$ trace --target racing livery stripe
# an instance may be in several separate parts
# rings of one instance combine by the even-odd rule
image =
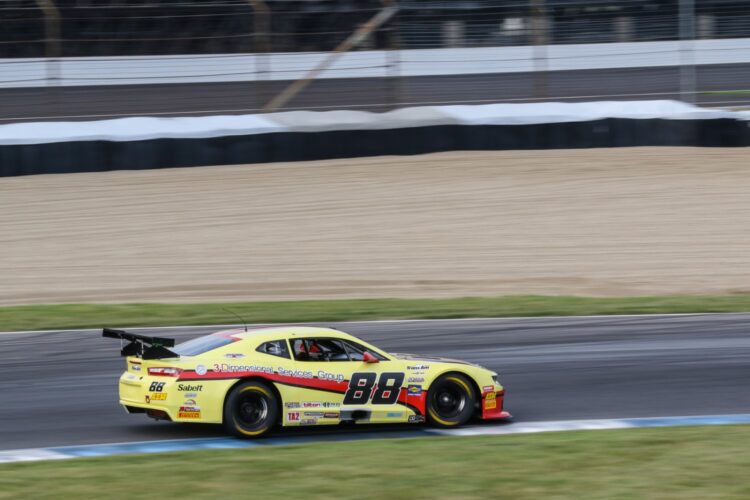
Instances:
[[[294,377],[283,375],[279,375],[276,371],[272,374],[263,372],[233,372],[229,373],[210,370],[202,376],[196,374],[194,370],[185,370],[178,379],[178,381],[235,380],[248,377],[259,377],[279,384],[313,390],[317,390],[339,394],[345,394],[349,386],[349,380],[340,381],[324,380],[317,377],[307,378]],[[415,401],[412,403],[407,401],[408,394],[407,389],[401,387],[397,404],[407,407],[419,415],[423,415],[425,411],[425,393],[418,397],[410,397]]]

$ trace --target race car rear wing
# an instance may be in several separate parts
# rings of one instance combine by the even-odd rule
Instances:
[[[175,343],[174,339],[158,337],[152,337],[130,333],[122,330],[104,328],[102,332],[102,337],[113,338],[120,338],[122,346],[121,351],[121,356],[139,356],[146,360],[152,359],[173,358],[180,356],[165,347],[173,347]],[[128,345],[122,345],[123,340],[129,341]]]

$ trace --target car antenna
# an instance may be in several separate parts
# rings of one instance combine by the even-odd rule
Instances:
[[[248,330],[247,324],[245,320],[238,314],[226,308],[222,308],[223,310],[228,312],[230,313],[239,319],[243,323],[244,327],[244,331],[247,332]]]

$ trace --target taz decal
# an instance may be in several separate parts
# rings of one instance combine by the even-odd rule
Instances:
[[[291,422],[299,422],[300,420],[300,413],[298,412],[288,412],[287,415],[287,420]]]

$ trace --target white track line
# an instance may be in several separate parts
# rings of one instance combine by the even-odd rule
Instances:
[[[736,414],[734,415],[711,415],[580,420],[519,423],[492,425],[487,424],[456,429],[434,429],[421,427],[395,434],[384,431],[378,433],[376,428],[371,432],[365,431],[355,434],[291,436],[253,440],[245,440],[230,438],[204,438],[134,442],[0,451],[0,463],[67,459],[85,457],[97,457],[128,454],[170,452],[215,449],[227,449],[287,445],[297,445],[316,442],[372,439],[435,437],[444,436],[471,436],[521,434],[549,432],[667,427],[686,426],[705,426],[750,424],[750,414]]]

